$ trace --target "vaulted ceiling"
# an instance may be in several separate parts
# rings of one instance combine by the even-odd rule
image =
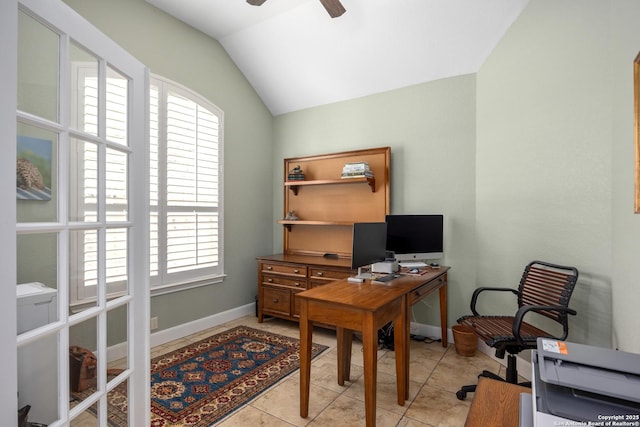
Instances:
[[[254,88],[274,116],[280,114],[359,97],[443,78],[476,72],[504,34],[530,0],[340,0],[347,12],[332,19],[319,0],[267,0],[260,6],[252,6],[244,0],[146,0],[151,4],[218,40]]]

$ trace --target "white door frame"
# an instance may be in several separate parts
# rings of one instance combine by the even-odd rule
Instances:
[[[7,426],[17,426],[17,368],[16,335],[17,326],[16,313],[16,292],[14,288],[16,281],[16,244],[15,221],[16,217],[14,172],[16,153],[16,121],[15,117],[17,101],[17,0],[5,0],[0,2],[0,51],[2,55],[0,62],[0,85],[3,94],[0,98],[0,144],[2,155],[0,155],[0,198],[5,201],[14,200],[14,202],[2,203],[3,207],[0,211],[0,279],[0,322],[3,326],[0,330],[0,358],[3,362],[6,376],[0,389],[0,413]]]
[[[3,307],[0,319],[8,318],[0,336],[1,342],[12,342],[16,345],[5,346],[7,369],[11,372],[17,371],[16,348],[21,343],[16,338],[16,295],[12,285],[16,284],[16,242],[15,225],[10,233],[6,226],[15,222],[15,183],[12,172],[15,167],[17,60],[17,7],[19,3],[47,22],[61,34],[63,45],[68,41],[66,37],[77,41],[129,77],[131,86],[129,132],[128,139],[131,150],[129,166],[129,221],[132,225],[129,231],[129,290],[127,332],[128,357],[129,365],[124,374],[128,377],[129,393],[129,425],[139,426],[150,425],[149,401],[150,361],[149,316],[150,306],[148,265],[149,261],[148,160],[148,105],[149,72],[143,65],[60,0],[3,0],[0,10],[0,31],[2,50],[13,56],[0,64],[0,81],[9,82],[9,91],[4,91],[0,106],[3,142],[2,171],[0,177],[0,193],[11,207],[0,213],[0,220],[12,216],[11,220],[0,221],[0,237],[3,243],[0,247],[0,265],[3,269],[0,294]],[[59,324],[57,328],[60,332],[58,375],[59,392],[58,401],[60,423],[54,425],[69,425],[68,389],[68,303],[67,292],[61,291],[59,299]],[[3,406],[7,401],[8,408],[0,414],[17,414],[17,378],[10,378],[0,394]],[[98,322],[97,354],[106,354],[106,321]],[[102,313],[106,312],[106,303],[98,301],[98,310]],[[106,425],[105,413],[101,410],[100,425]],[[64,87],[66,74],[62,71],[60,84]],[[107,362],[99,359],[99,369],[105,368]],[[58,263],[67,262],[67,257],[59,255]],[[17,425],[10,415],[6,425]],[[107,392],[103,389],[97,393],[102,396]]]

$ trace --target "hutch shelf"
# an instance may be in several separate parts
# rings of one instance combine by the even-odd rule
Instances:
[[[351,268],[352,227],[355,222],[382,222],[389,212],[390,194],[390,147],[384,147],[328,154],[284,159],[283,218],[287,217],[287,212],[295,212],[297,220],[282,219],[276,222],[283,225],[283,253],[258,257],[258,319],[261,323],[265,315],[295,320],[299,319],[299,312],[295,297],[298,292],[351,276],[355,273]],[[351,162],[367,162],[374,177],[341,178],[343,167]],[[287,181],[286,177],[293,168],[302,170],[306,179],[301,181]]]

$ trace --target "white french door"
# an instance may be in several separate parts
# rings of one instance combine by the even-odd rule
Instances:
[[[77,426],[92,425],[106,426],[110,417],[123,417],[121,408],[126,407],[128,426],[149,426],[149,312],[148,103],[149,74],[145,67],[59,0],[18,0],[16,147],[16,252],[17,372],[18,407],[30,406],[29,421],[51,425]],[[88,389],[79,390],[73,360],[69,354],[70,345],[88,349],[97,356],[95,380]],[[88,293],[79,296],[73,292],[79,282]],[[113,402],[116,388],[125,392],[119,392],[120,402]],[[119,368],[117,375],[107,374],[108,368]],[[116,288],[118,297],[106,296]]]

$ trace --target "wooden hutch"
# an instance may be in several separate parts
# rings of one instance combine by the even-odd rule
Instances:
[[[284,159],[284,200],[283,219],[277,222],[283,226],[283,253],[258,257],[258,319],[261,323],[265,315],[298,320],[299,310],[294,297],[296,293],[356,274],[351,269],[352,228],[354,222],[383,222],[390,209],[390,147],[384,147],[320,155]],[[373,177],[341,177],[346,163],[367,162]],[[305,180],[288,180],[289,172],[298,167],[302,170]],[[287,219],[288,212],[294,212],[297,219]]]

